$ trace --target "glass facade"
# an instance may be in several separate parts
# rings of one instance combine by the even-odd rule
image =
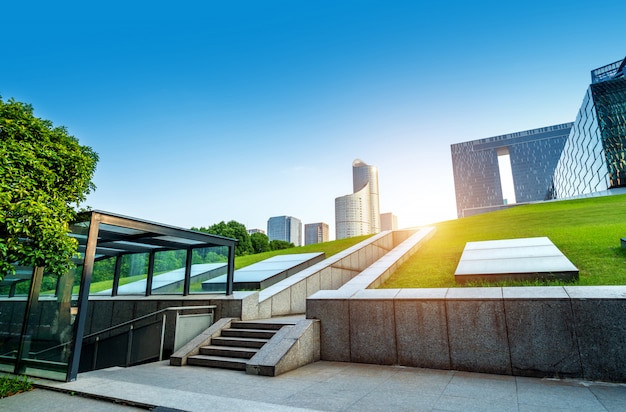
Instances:
[[[567,198],[595,193],[626,186],[626,80],[624,72],[625,59],[592,71],[592,82],[587,91],[568,140],[554,174],[553,191],[553,198]]]
[[[498,161],[498,152],[507,151],[510,158],[516,202],[542,201],[550,197],[550,189],[553,175],[573,123],[557,125],[466,142],[451,145],[451,150],[458,217],[462,217],[468,214],[470,210],[504,205]]]
[[[288,216],[277,216],[269,218],[267,228],[268,238],[270,241],[275,240],[280,240],[292,243],[296,246],[302,246],[302,224],[300,220],[294,217]]]
[[[82,220],[70,226],[70,235],[78,241],[78,249],[74,260],[75,268],[60,277],[47,274],[44,267],[32,268],[17,266],[15,275],[6,277],[0,281],[0,371],[66,381],[75,379],[79,369],[81,348],[85,327],[88,298],[92,295],[109,295],[138,294],[144,296],[161,293],[174,293],[186,296],[195,291],[193,284],[197,283],[197,291],[202,292],[201,281],[227,273],[227,294],[231,294],[234,268],[234,251],[236,240],[94,211],[82,216]]]

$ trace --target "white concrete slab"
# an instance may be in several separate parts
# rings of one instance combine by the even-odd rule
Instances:
[[[455,280],[460,283],[477,280],[537,279],[554,278],[569,280],[578,276],[578,270],[547,237],[529,238],[476,242],[468,242],[465,248],[455,272]]]

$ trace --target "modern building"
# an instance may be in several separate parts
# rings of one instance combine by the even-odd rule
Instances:
[[[345,196],[339,197],[335,199],[335,211],[336,239],[340,239],[367,234],[373,234],[381,231],[379,199],[378,176],[378,169],[374,166],[369,165],[357,158],[353,163],[353,193]]]
[[[574,123],[569,123],[468,142],[451,145],[458,217],[461,217],[505,207],[508,199],[504,199],[502,193],[502,177],[499,170],[509,157],[516,203],[568,198],[623,191],[626,186],[626,58],[591,71],[591,81]]]
[[[557,125],[502,135],[451,145],[452,160],[458,218],[497,209],[508,203],[517,203],[548,200],[552,197],[552,179],[566,142],[574,123],[566,123]],[[503,195],[502,183],[501,167],[510,168],[515,199],[505,199]]]
[[[553,198],[557,199],[581,196],[626,187],[626,58],[591,71],[591,83],[587,90],[568,139],[554,174],[554,188]]]
[[[249,235],[256,233],[260,233],[265,234],[266,232],[264,230],[260,229],[248,229],[247,231]]]
[[[268,221],[267,232],[269,240],[280,240],[292,243],[296,246],[302,246],[302,224],[300,220],[294,217],[288,216],[277,216],[275,217],[271,217]]]
[[[305,245],[321,243],[329,241],[329,225],[325,223],[321,222],[319,223],[305,224]]]
[[[394,230],[398,230],[397,216],[392,213],[384,213],[380,215],[381,225],[381,230],[383,231]]]

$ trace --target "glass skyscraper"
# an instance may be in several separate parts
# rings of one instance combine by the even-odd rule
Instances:
[[[626,186],[626,81],[625,72],[626,58],[591,71],[592,82],[587,91],[573,127],[554,174],[553,198],[566,198],[601,192]]]
[[[278,216],[276,217],[271,217],[268,221],[267,228],[268,238],[270,241],[275,240],[280,240],[292,243],[296,246],[302,246],[302,224],[300,220],[294,217],[288,216]]]
[[[504,203],[498,164],[499,155],[509,154],[517,203],[523,202],[570,198],[588,195],[610,193],[611,189],[626,188],[626,58],[591,71],[591,82],[578,113],[575,122],[452,145],[451,147],[458,217],[496,209]]]
[[[321,222],[319,223],[305,224],[305,245],[321,243],[329,241],[329,226],[325,223]]]

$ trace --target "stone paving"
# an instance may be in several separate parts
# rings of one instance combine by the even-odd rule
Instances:
[[[156,407],[155,412],[168,410],[201,411],[299,411],[306,410],[339,411],[611,411],[626,411],[626,384],[615,384],[562,380],[552,380],[452,371],[321,361],[276,377],[254,376],[235,371],[194,367],[172,367],[166,361],[128,368],[113,368],[81,374],[76,382],[64,383],[40,380],[36,382],[42,389],[0,400],[0,410],[22,411],[111,410],[115,407],[129,409]],[[127,406],[97,400],[98,396],[123,401]],[[75,392],[74,396],[49,390]],[[91,400],[78,395],[89,395]]]

